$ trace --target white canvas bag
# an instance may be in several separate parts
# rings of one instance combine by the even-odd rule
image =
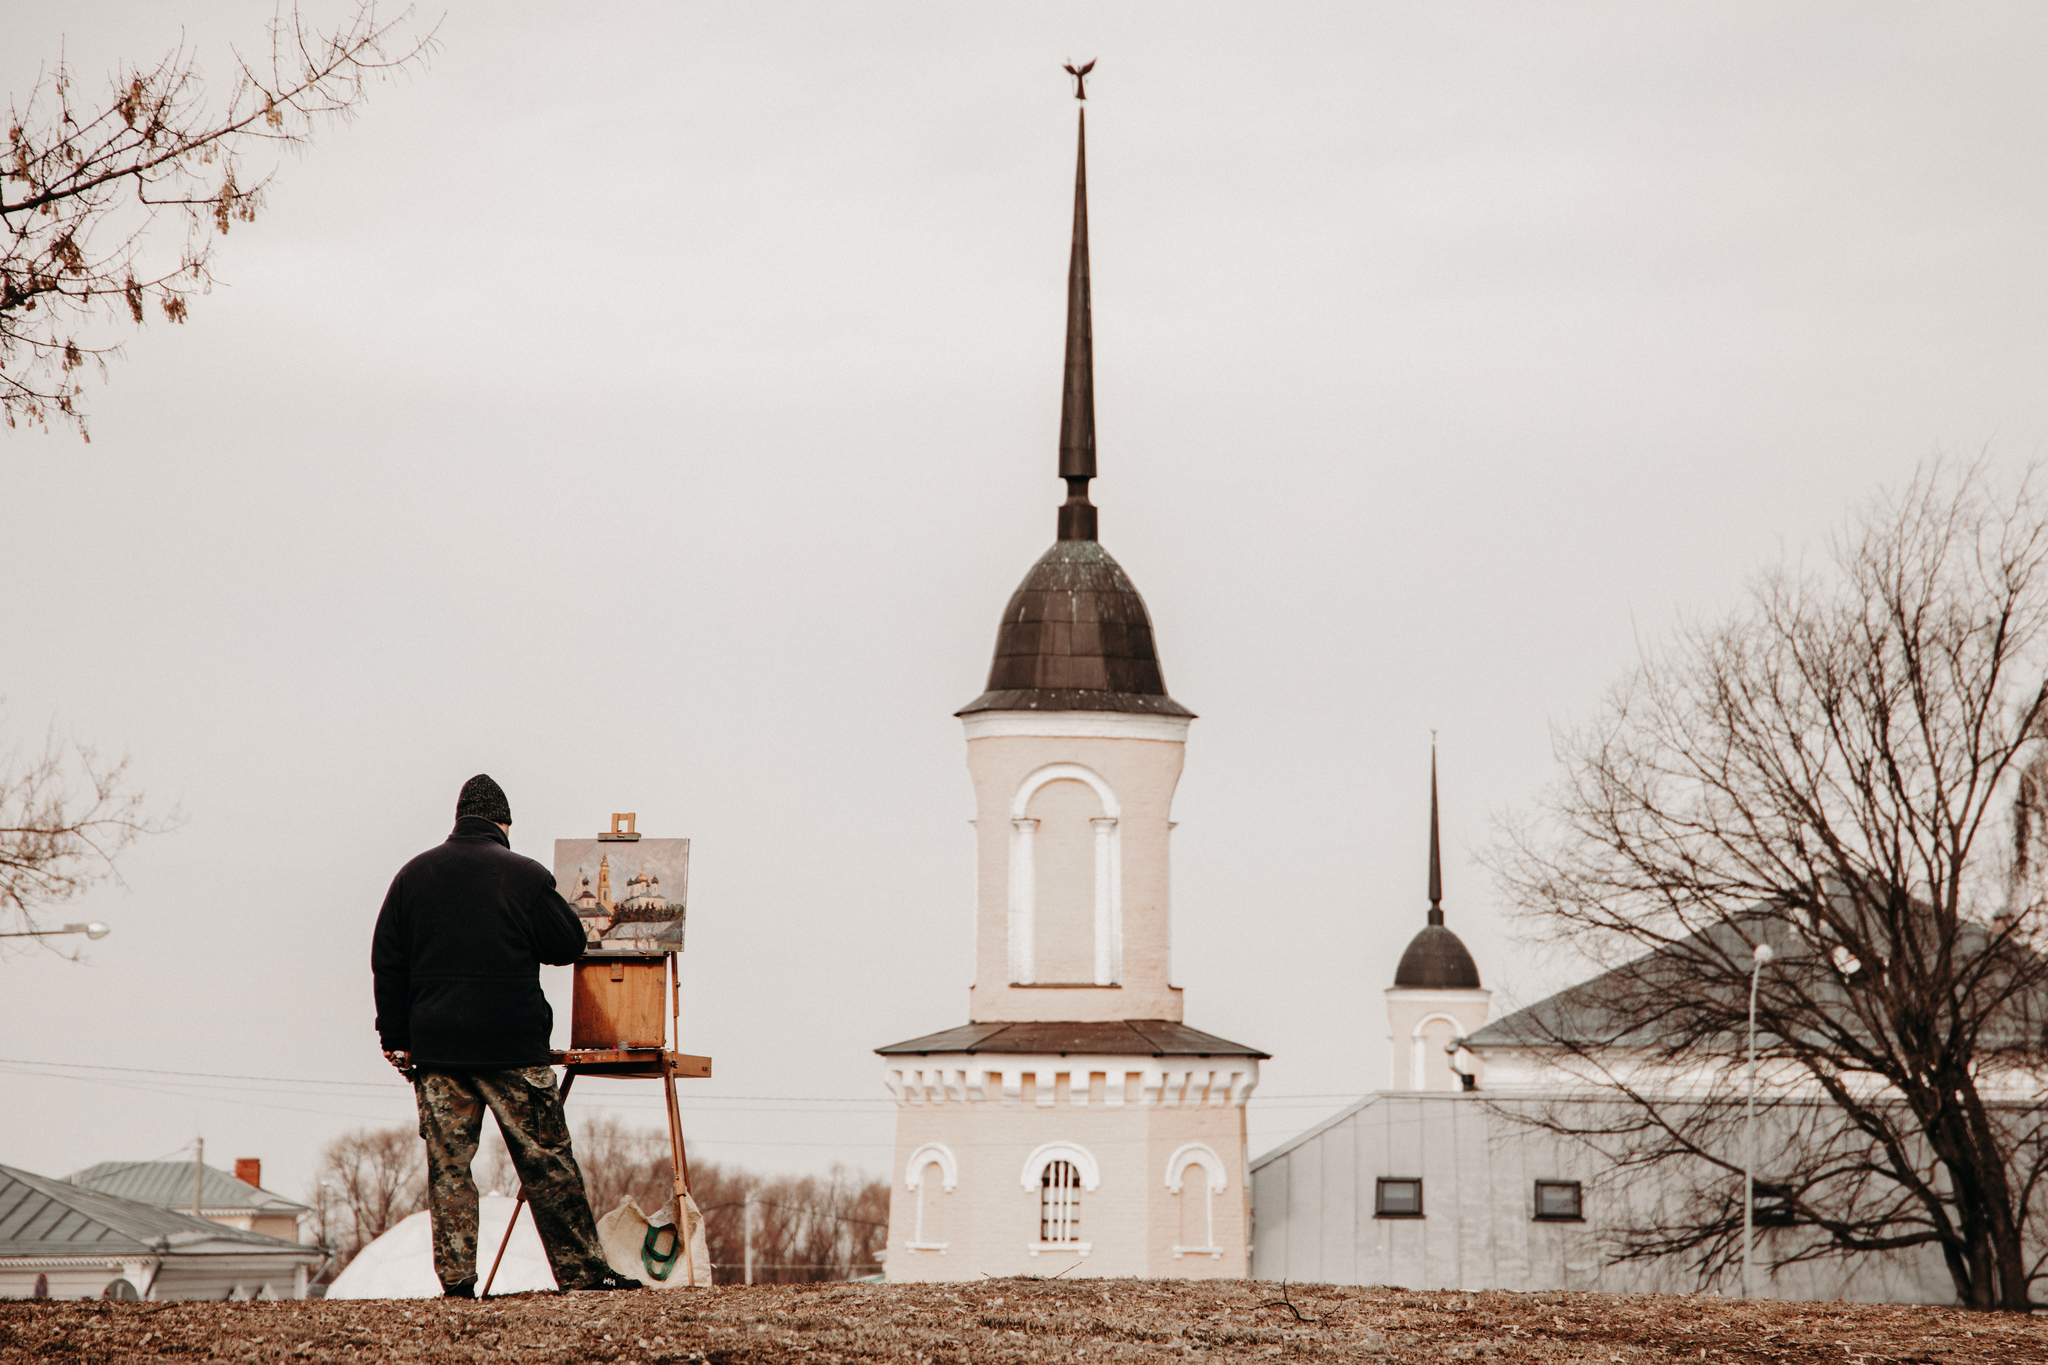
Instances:
[[[709,1287],[712,1283],[711,1265],[702,1213],[688,1194],[673,1198],[651,1217],[643,1212],[629,1193],[617,1208],[596,1223],[601,1247],[614,1271],[656,1288]]]

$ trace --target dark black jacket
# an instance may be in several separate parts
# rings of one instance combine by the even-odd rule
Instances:
[[[410,1051],[416,1064],[506,1068],[546,1064],[553,1014],[539,984],[538,965],[573,963],[585,949],[585,933],[575,913],[557,893],[553,874],[539,863],[511,851],[505,834],[488,818],[462,816],[447,841],[407,862],[392,882],[375,929],[372,952],[378,1030],[385,1050]]]

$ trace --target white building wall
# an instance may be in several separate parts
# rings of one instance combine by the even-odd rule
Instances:
[[[1253,1058],[1048,1057],[959,1055],[887,1059],[885,1078],[898,1103],[886,1276],[892,1281],[979,1280],[985,1276],[1240,1278],[1247,1274],[1249,1238],[1244,1106],[1259,1077]],[[1084,1151],[1096,1183],[1081,1196],[1081,1236],[1086,1252],[1036,1247],[1041,1191],[1022,1179],[1033,1154],[1050,1143],[1069,1144]],[[1190,1200],[1205,1201],[1213,1216],[1214,1253],[1189,1255],[1181,1238]],[[1201,1148],[1205,1180],[1175,1179],[1192,1146]],[[953,1170],[954,1188],[930,1192],[931,1163]],[[921,1202],[927,1229],[943,1229],[943,1235],[918,1235]]]
[[[1538,1102],[1475,1093],[1460,1095],[1380,1094],[1369,1097],[1307,1134],[1252,1163],[1253,1239],[1251,1274],[1258,1279],[1430,1289],[1690,1293],[1700,1287],[1683,1265],[1617,1266],[1607,1264],[1610,1231],[1626,1223],[1631,1212],[1652,1208],[1665,1193],[1655,1174],[1636,1172],[1617,1182],[1580,1145],[1521,1125],[1495,1107]],[[1764,1294],[1782,1299],[1950,1303],[1954,1291],[1937,1250],[1922,1248],[1888,1257],[1815,1262],[1764,1276]],[[1581,1181],[1587,1222],[1537,1221],[1533,1188],[1538,1178]],[[1376,1217],[1376,1180],[1420,1176],[1424,1181],[1422,1218]]]

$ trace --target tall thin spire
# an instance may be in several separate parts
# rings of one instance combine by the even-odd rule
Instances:
[[[1068,495],[1058,514],[1058,540],[1096,541],[1097,537],[1097,510],[1089,500],[1088,483],[1096,474],[1091,312],[1085,157],[1085,107],[1079,113],[1073,234],[1070,261],[1064,384],[1059,449],[1059,472],[1067,485]],[[1076,78],[1076,99],[1085,100],[1084,75],[1095,65],[1091,60],[1078,71],[1067,67]]]
[[[1441,903],[1443,898],[1442,885],[1438,807],[1436,746],[1433,739],[1431,756],[1430,805],[1430,836],[1428,890],[1430,905],[1427,922],[1433,926],[1443,926],[1444,919]]]

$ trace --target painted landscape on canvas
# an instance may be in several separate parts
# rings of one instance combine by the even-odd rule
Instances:
[[[554,866],[558,892],[569,902],[583,924],[590,954],[635,954],[677,952],[683,950],[690,839],[682,838],[643,838],[635,841],[591,839],[557,839]]]

